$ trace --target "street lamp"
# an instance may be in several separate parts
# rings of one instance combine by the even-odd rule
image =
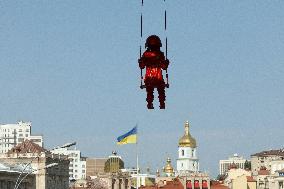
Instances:
[[[73,143],[67,143],[59,147],[56,147],[53,149],[57,149],[70,147],[76,145],[76,142],[71,142]]]
[[[44,167],[40,169],[35,169],[30,172],[29,172],[19,181],[18,186],[16,183],[15,188],[15,189],[19,189],[18,188],[23,180],[29,175],[34,172],[37,171],[44,169],[50,168],[58,165],[58,163],[53,163],[49,164]]]

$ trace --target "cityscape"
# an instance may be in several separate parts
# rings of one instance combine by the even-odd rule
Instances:
[[[84,157],[79,149],[74,148],[76,142],[67,143],[49,150],[44,148],[44,136],[32,135],[32,123],[21,121],[15,124],[6,124],[0,125],[0,134],[1,138],[0,143],[0,189],[18,188],[29,189],[61,189],[66,188],[75,189],[79,188],[102,189],[122,189],[139,188],[143,189],[166,188],[206,189],[231,188],[263,189],[272,188],[283,188],[284,176],[284,149],[276,149],[266,150],[253,154],[247,159],[235,154],[228,158],[219,161],[219,173],[216,178],[212,178],[208,173],[204,172],[199,169],[199,159],[197,146],[198,142],[192,135],[190,131],[190,124],[187,120],[184,125],[184,134],[179,136],[177,152],[178,156],[175,162],[171,157],[164,158],[164,166],[152,172],[149,167],[145,169],[139,167],[137,154],[137,163],[136,167],[126,168],[124,160],[115,150],[107,157],[100,158],[96,157]]]
[[[209,0],[205,1],[149,0],[59,0],[40,1],[36,0],[12,1],[0,1],[0,189],[223,189],[284,189],[284,97],[284,1],[262,1],[258,0],[242,1]]]

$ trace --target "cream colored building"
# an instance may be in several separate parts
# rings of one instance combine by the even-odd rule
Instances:
[[[240,175],[242,176],[239,176],[232,180],[231,187],[228,188],[232,189],[257,189],[257,185],[255,180],[252,179],[252,177],[244,175]]]
[[[251,171],[246,170],[239,168],[231,168],[228,172],[226,177],[224,181],[224,185],[229,187],[231,189],[256,189],[257,184],[255,180],[251,177]]]
[[[279,165],[279,169],[281,169],[283,165],[284,157],[284,149],[280,149],[278,150],[274,150],[264,151],[251,155],[251,168],[253,176],[254,176],[258,175],[258,171],[263,167],[264,167],[269,171],[273,170],[273,172],[275,172]],[[276,163],[271,163],[274,162]],[[282,164],[281,162],[282,160]],[[272,166],[273,164],[273,168]]]
[[[87,178],[89,176],[95,176],[95,175],[104,173],[104,170],[105,164],[107,160],[107,158],[87,158],[86,161],[86,174]]]
[[[69,175],[68,173],[69,161],[66,156],[60,156],[51,154],[50,152],[36,144],[26,139],[24,142],[16,146],[10,150],[5,154],[0,154],[0,162],[4,163],[11,166],[19,165],[23,166],[29,164],[28,168],[35,171],[30,174],[35,175],[35,181],[36,189],[68,189],[69,185]],[[56,163],[59,165],[45,169],[46,166],[51,164]]]

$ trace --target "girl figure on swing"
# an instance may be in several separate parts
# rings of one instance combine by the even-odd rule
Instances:
[[[144,81],[145,85],[141,85],[140,87],[141,89],[146,88],[147,96],[146,100],[147,102],[147,108],[150,109],[154,109],[153,104],[154,96],[153,91],[154,93],[154,88],[158,88],[157,89],[159,96],[158,96],[160,104],[160,109],[165,109],[165,102],[166,98],[165,93],[165,87],[170,87],[165,82],[163,78],[162,72],[162,68],[163,70],[167,70],[169,64],[169,60],[165,58],[164,53],[159,48],[163,46],[159,37],[155,35],[152,35],[147,38],[145,45],[146,50],[138,61],[140,69],[144,69],[146,66],[146,73],[144,79]]]

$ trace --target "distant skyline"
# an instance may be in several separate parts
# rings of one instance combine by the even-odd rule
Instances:
[[[144,167],[150,166],[153,171],[164,166],[168,155],[172,160],[172,164],[176,167],[178,139],[183,135],[185,121],[189,120],[191,126],[190,131],[197,142],[201,171],[207,170],[213,178],[218,174],[218,161],[236,153],[247,158],[258,151],[283,148],[284,104],[284,18],[284,1],[237,1],[231,2],[223,0],[191,1],[155,1],[145,0],[142,10],[140,1],[72,1],[68,0],[56,1],[27,1],[0,1],[0,123],[15,123],[19,120],[32,121],[32,134],[43,134],[45,147],[51,148],[74,140],[84,156],[99,157],[106,157],[115,149],[129,167],[135,166],[135,145],[116,146],[116,138],[138,124],[140,165]],[[166,90],[166,110],[158,110],[157,92],[155,94],[155,109],[151,111],[146,109],[146,91],[140,89],[140,72],[137,62],[140,45],[144,46],[145,38],[151,34],[158,34],[164,41],[166,34],[168,38],[169,78],[170,88]],[[163,32],[163,11],[167,7],[168,25],[167,32]],[[143,41],[140,38],[140,18],[141,10],[143,11],[144,25]]]

